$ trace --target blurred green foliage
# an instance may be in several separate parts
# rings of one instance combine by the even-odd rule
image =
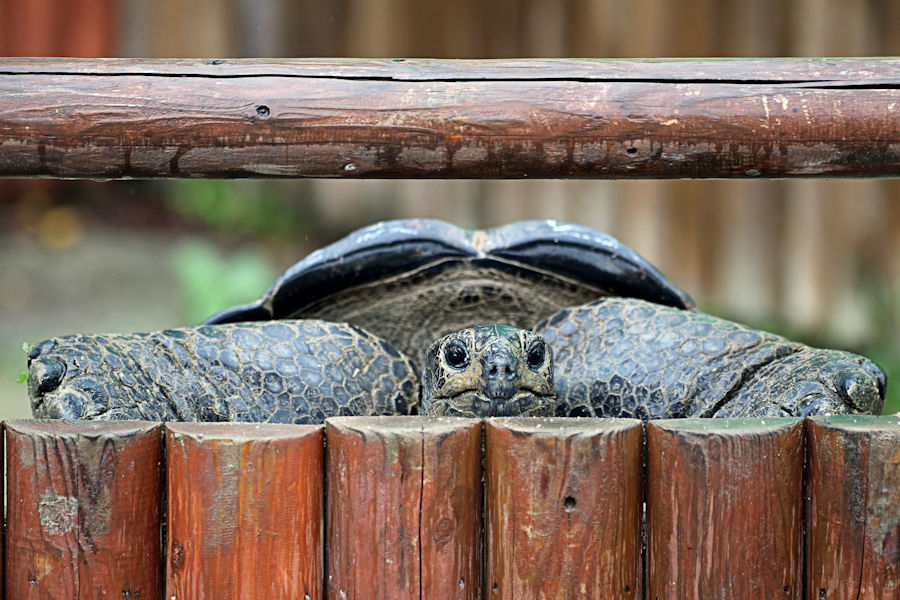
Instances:
[[[179,180],[174,185],[168,200],[170,210],[204,230],[205,236],[188,237],[179,242],[173,252],[172,267],[181,292],[184,316],[191,323],[196,323],[227,307],[253,301],[272,284],[277,274],[269,250],[279,246],[293,248],[307,237],[315,222],[307,203],[302,198],[290,197],[277,188],[277,182],[257,181]],[[226,251],[222,247],[240,247],[235,252]]]
[[[16,384],[22,384],[28,382],[28,372],[23,370],[16,379]],[[22,350],[26,355],[29,354],[34,347],[34,344],[29,342],[22,342]]]
[[[233,238],[252,238],[262,241],[270,240],[291,242],[309,233],[316,221],[310,210],[311,203],[303,202],[302,198],[290,197],[280,189],[275,189],[277,182],[259,181],[202,180],[178,180],[175,184],[167,203],[171,211],[220,235]]]
[[[871,344],[862,352],[876,362],[887,374],[888,382],[886,399],[883,414],[891,414],[900,412],[900,282],[890,285],[873,280],[866,285],[866,296],[869,300],[869,311],[872,316],[872,321],[877,324]]]
[[[272,283],[277,275],[267,255],[257,248],[243,248],[232,253],[226,253],[209,241],[196,238],[180,242],[175,248],[172,255],[172,266],[183,300],[185,318],[191,323],[197,323],[230,306],[249,302],[259,297]]]

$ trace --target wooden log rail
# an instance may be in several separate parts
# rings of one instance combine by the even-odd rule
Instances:
[[[4,568],[6,598],[238,598],[366,599],[583,598],[660,599],[777,598],[821,600],[898,597],[900,588],[900,418],[895,416],[798,419],[637,421],[621,419],[517,419],[335,418],[320,426],[12,421],[6,423],[7,521]]]
[[[0,177],[132,178],[181,177],[643,178],[900,176],[900,59],[612,60],[513,60],[467,61],[334,59],[328,60],[139,60],[15,59],[0,59]]]

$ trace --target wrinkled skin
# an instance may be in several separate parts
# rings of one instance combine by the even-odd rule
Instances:
[[[552,351],[545,351],[545,362],[532,369],[528,362],[539,336],[513,328],[500,326],[467,329],[439,340],[431,347],[424,365],[422,412],[428,414],[466,414],[472,416],[552,414],[554,403],[556,415],[655,418],[750,416],[776,416],[881,412],[886,386],[885,374],[870,360],[843,351],[815,349],[695,311],[676,309],[636,299],[610,298],[558,312],[534,327]],[[417,411],[419,400],[416,367],[388,342],[351,325],[307,320],[212,326],[173,330],[152,334],[67,337],[40,343],[29,356],[29,388],[35,417],[66,418],[185,420],[230,420],[310,423],[341,414],[406,414]],[[466,365],[445,353],[450,343],[462,345],[469,358]],[[555,401],[547,392],[555,387]]]
[[[813,348],[696,311],[680,310],[634,299],[607,298],[576,308],[560,311],[534,328],[554,349],[560,416],[615,416],[647,419],[697,417],[798,416],[857,413],[880,414],[886,390],[886,375],[871,360],[846,352]]]
[[[29,354],[29,388],[34,416],[40,418],[100,419],[137,419],[167,421],[228,421],[294,423],[319,423],[329,416],[415,414],[420,400],[417,367],[385,342],[353,326],[313,320],[303,320],[174,329],[151,334],[72,336],[40,343]]]
[[[434,343],[427,352],[424,365],[422,409],[425,414],[471,417],[494,416],[552,416],[556,410],[552,352],[543,340],[533,332],[508,326],[484,325],[451,334]]]

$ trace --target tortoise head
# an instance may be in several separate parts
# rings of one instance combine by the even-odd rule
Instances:
[[[484,325],[462,330],[444,337],[433,344],[427,352],[423,372],[422,413],[430,415],[477,417],[500,416],[552,416],[556,409],[552,354],[550,347],[542,338],[533,332],[503,325]]]
[[[58,343],[54,340],[45,340],[33,348],[28,355],[28,382],[33,414],[36,418],[61,418],[76,419],[86,417],[90,411],[92,403],[89,396],[82,390],[69,384],[71,379],[70,359],[74,357],[64,350],[58,353]],[[76,364],[81,356],[75,354]]]

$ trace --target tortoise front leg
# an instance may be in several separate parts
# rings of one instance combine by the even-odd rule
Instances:
[[[313,320],[199,326],[147,334],[68,336],[39,343],[29,355],[29,393],[35,418],[124,419],[301,423],[320,423],[328,416],[398,414],[414,413],[419,403],[418,375],[411,361],[380,338],[347,324]]]
[[[560,311],[539,324],[534,330],[553,347],[560,415],[657,418],[755,416],[802,416],[818,414],[880,413],[884,400],[887,376],[869,359],[842,351],[816,349],[699,312],[676,309],[636,299],[607,298],[579,307]]]

